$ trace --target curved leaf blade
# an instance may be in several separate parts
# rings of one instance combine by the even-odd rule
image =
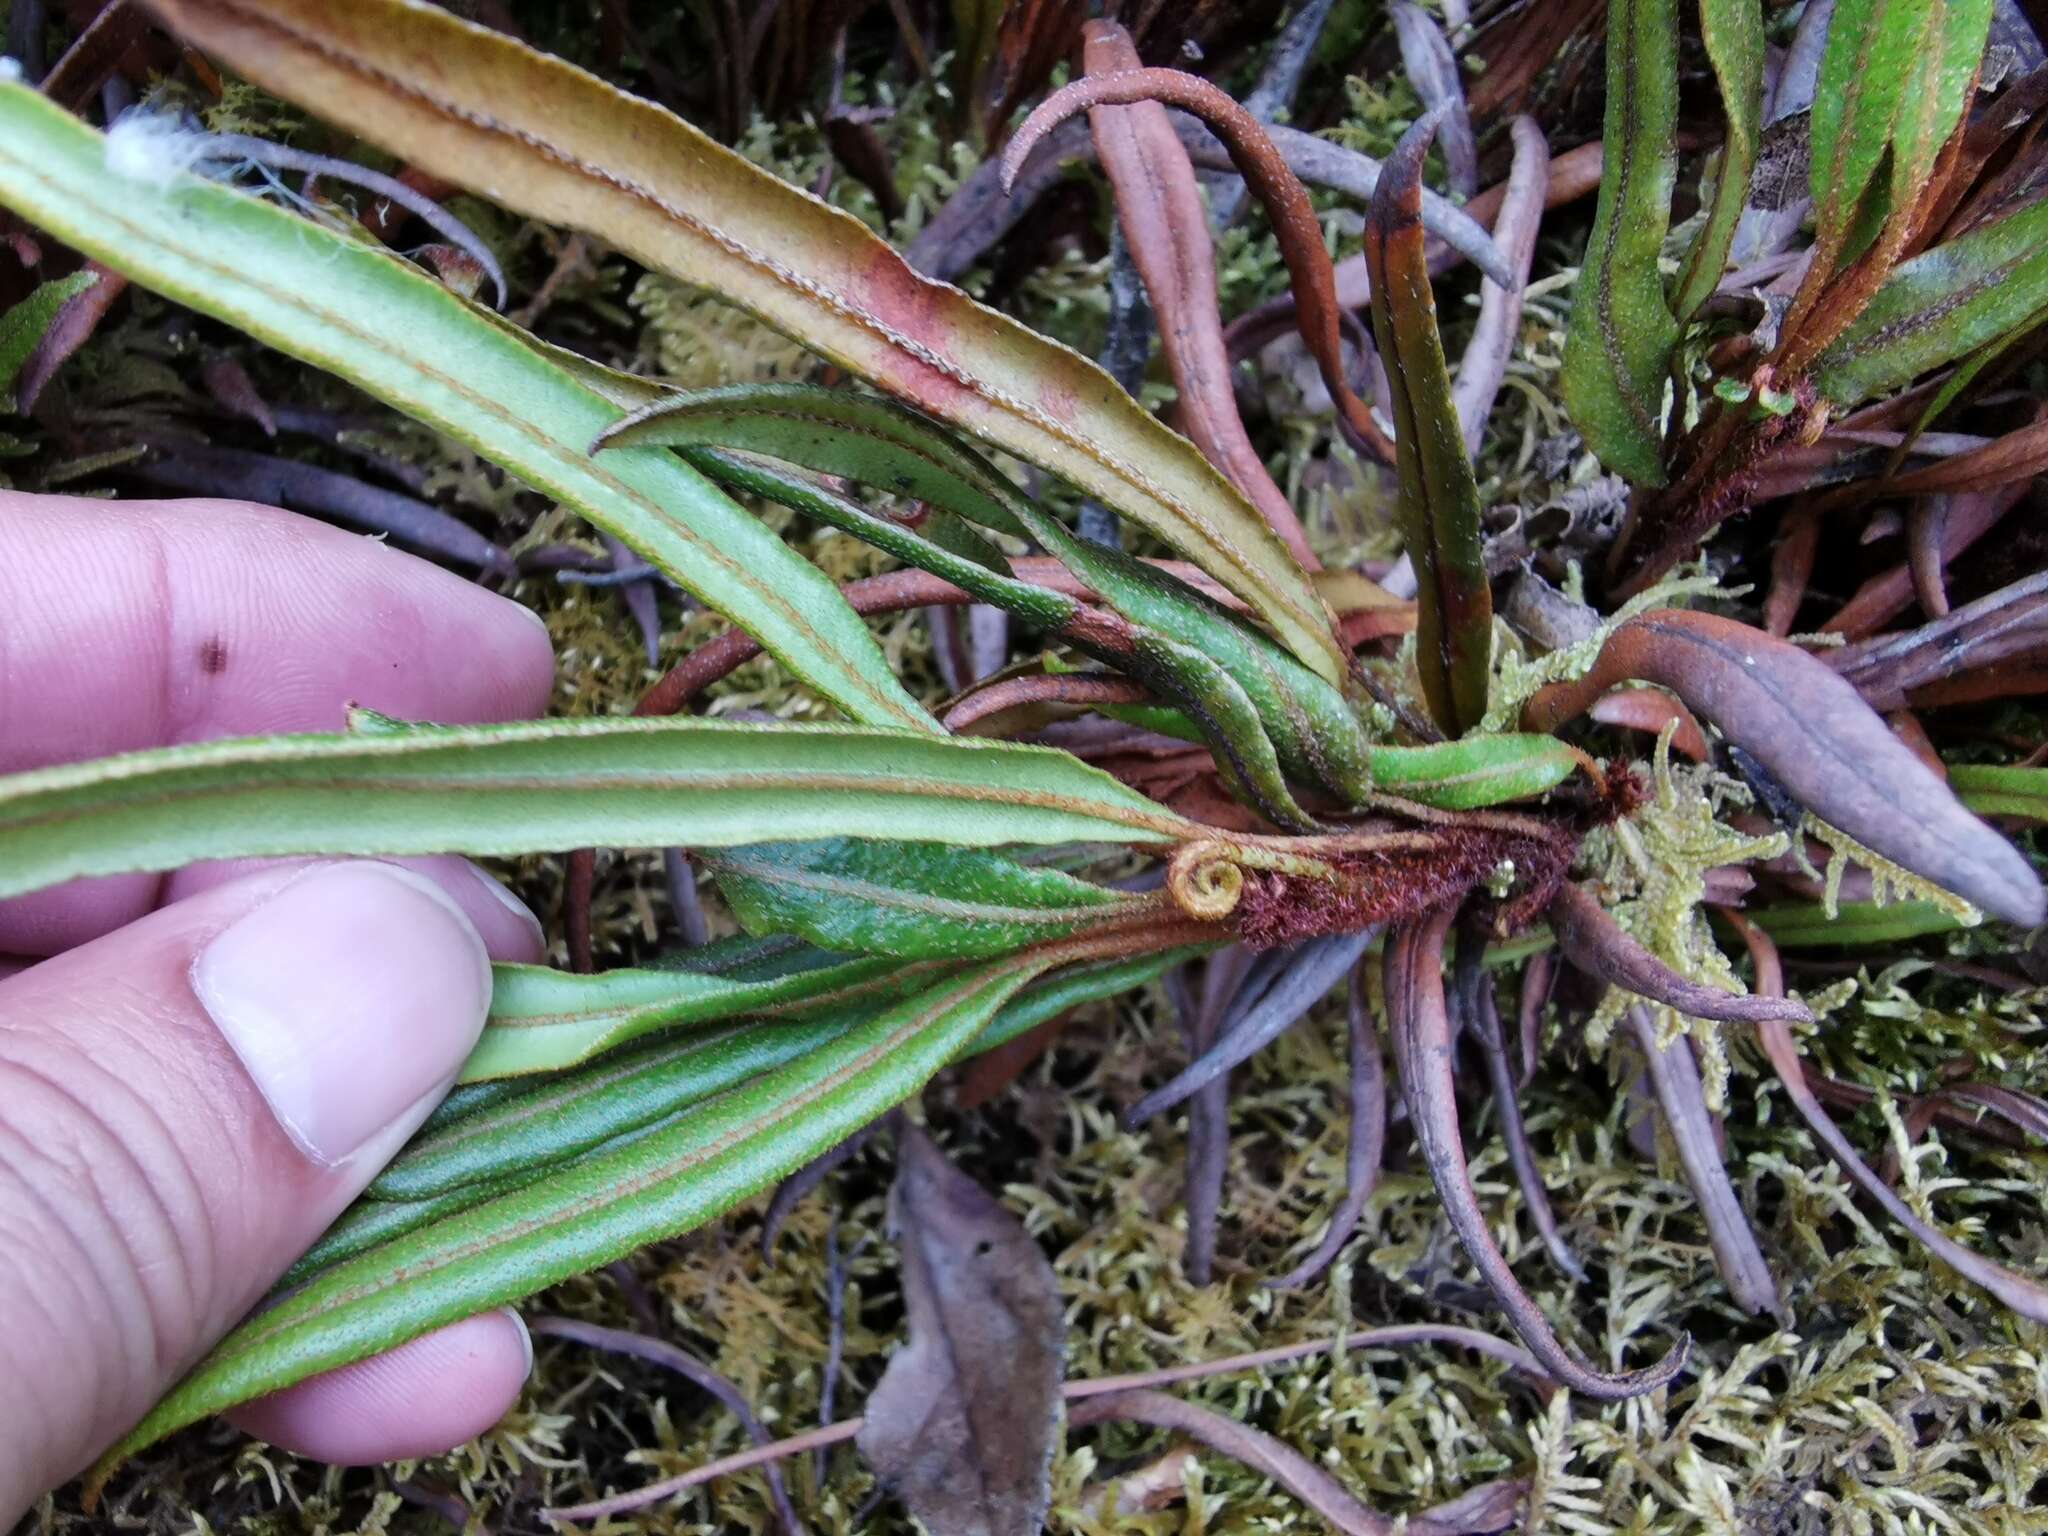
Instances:
[[[2036,321],[2048,308],[2048,200],[2037,203],[1929,250],[1895,268],[1866,309],[1816,361],[1813,376],[1821,393],[1841,408],[1904,386],[1922,373],[1958,360]]]
[[[847,390],[792,382],[754,382],[659,397],[612,426],[592,446],[597,450],[629,446],[712,447],[764,453],[813,470],[828,471],[885,491],[934,503],[983,525],[1021,537],[1027,532],[989,485],[997,472],[940,434],[936,427],[899,403]]]
[[[1156,844],[1191,835],[1196,827],[1117,781],[1057,750],[857,727],[763,725],[696,719],[607,718],[463,727],[387,726],[371,733],[260,738],[160,749],[0,778],[0,898],[80,876],[175,868],[202,859],[310,854],[394,855],[439,852],[510,855],[614,842],[634,846],[731,846],[776,837],[912,837],[971,846],[1100,840]]]
[[[14,410],[14,387],[23,368],[68,302],[95,285],[100,279],[94,270],[84,269],[65,277],[45,281],[0,315],[0,409]]]
[[[1250,765],[1273,756],[1289,771],[1357,802],[1370,792],[1366,736],[1341,692],[1248,622],[1170,574],[1115,549],[1082,540],[974,452],[928,419],[895,402],[809,384],[751,385],[651,403],[599,440],[673,445],[706,474],[840,526],[1020,617],[1058,631],[1112,665],[1131,672],[1130,647],[1098,644],[1111,638],[1070,600],[974,568],[913,533],[811,486],[707,445],[721,437],[813,470],[929,501],[973,522],[1033,537],[1115,612],[1155,633],[1164,662],[1145,678],[1194,695],[1213,742],[1239,711],[1239,692],[1257,713],[1258,730],[1239,732],[1230,750]],[[1294,817],[1284,787],[1262,767],[1245,769],[1263,804]]]
[[[676,970],[619,969],[588,976],[541,966],[495,965],[492,1003],[484,1032],[465,1064],[459,1081],[471,1083],[566,1069],[656,1030],[718,1023],[744,1016],[795,1013],[834,1005],[887,987],[904,968],[878,957],[847,958],[811,952],[812,964],[759,975],[708,975]]]
[[[1709,216],[1696,240],[1678,284],[1672,308],[1676,318],[1690,318],[1719,285],[1746,201],[1761,142],[1765,41],[1760,0],[1700,0],[1701,36],[1721,94],[1726,128]]]
[[[1430,713],[1454,737],[1479,725],[1486,713],[1493,629],[1491,590],[1483,556],[1478,492],[1456,409],[1436,318],[1420,214],[1421,171],[1436,119],[1432,114],[1410,129],[1384,169],[1366,223],[1365,250],[1371,277],[1374,331],[1387,371],[1395,414],[1399,517],[1402,535],[1418,578],[1417,669]]]
[[[1672,0],[1609,0],[1603,173],[1598,203],[1573,303],[1562,376],[1565,403],[1572,421],[1605,466],[1638,485],[1661,485],[1665,477],[1660,449],[1662,402],[1670,360],[1680,329],[1666,300],[1658,262],[1668,228],[1674,182],[1677,102],[1677,9]]]
[[[1371,759],[1376,780],[1383,791],[1442,809],[1471,810],[1540,796],[1568,779],[1585,764],[1580,754],[1554,737],[1532,733],[1480,733],[1461,741],[1410,746],[1376,746]]]
[[[818,841],[761,843],[702,856],[738,920],[751,933],[793,932],[831,951],[912,959],[961,959],[1006,953],[1036,943],[1129,922],[1160,910],[1156,896],[1123,894],[1050,868],[1032,868],[985,849],[958,848],[927,842],[883,842],[836,838]]]
[[[1811,178],[1818,242],[1826,258],[1854,255],[1860,229],[1874,229],[1873,212],[1887,221],[1907,216],[1923,191],[1942,148],[1964,112],[1985,47],[1993,8],[1991,0],[1837,0],[1813,100]],[[1890,176],[1881,188],[1874,184],[1889,152]]]
[[[152,0],[151,8],[187,39],[261,85],[427,170],[468,186],[513,210],[591,232],[646,264],[713,291],[883,389],[1059,475],[1179,548],[1256,610],[1299,657],[1333,682],[1344,675],[1344,656],[1330,617],[1300,566],[1249,503],[1184,440],[1147,414],[1096,365],[916,271],[860,222],[779,181],[655,104],[623,93],[584,71],[436,9],[388,0],[261,0]]]
[[[990,963],[867,1020],[820,1048],[606,1154],[575,1161],[540,1183],[466,1208],[335,1267],[238,1327],[102,1459],[89,1480],[94,1492],[122,1459],[180,1427],[307,1377],[367,1357],[432,1329],[507,1302],[714,1219],[912,1095],[986,1025],[1003,1003],[1060,957],[1041,953]]]
[[[24,86],[0,86],[0,204],[164,295],[329,371],[484,455],[612,533],[709,604],[739,622],[788,668],[862,722],[937,732],[936,722],[903,690],[868,630],[824,575],[698,474],[665,453],[640,452],[592,461],[586,445],[619,415],[617,408],[523,341],[509,324],[488,319],[423,273],[390,255],[257,199],[187,175],[161,187],[116,177],[106,169],[105,138]]]

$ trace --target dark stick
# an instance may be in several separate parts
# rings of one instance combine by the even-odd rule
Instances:
[[[684,947],[697,948],[709,941],[708,925],[699,896],[694,868],[684,851],[679,848],[664,849],[664,875],[678,926],[678,936]]]
[[[1362,956],[1352,969],[1347,999],[1350,1128],[1346,1170],[1346,1193],[1321,1241],[1294,1269],[1265,1283],[1272,1289],[1292,1289],[1307,1285],[1334,1261],[1355,1230],[1379,1182],[1382,1169],[1387,1116],[1385,1071],[1382,1051],[1366,993],[1366,961]]]
[[[1652,1367],[1612,1374],[1592,1369],[1564,1347],[1535,1303],[1522,1288],[1493,1239],[1471,1178],[1462,1142],[1442,975],[1444,941],[1455,912],[1447,908],[1392,929],[1385,954],[1385,982],[1390,1031],[1411,1125],[1454,1232],[1528,1348],[1546,1370],[1567,1387],[1604,1402],[1636,1396],[1666,1385],[1683,1366],[1690,1352],[1690,1335],[1685,1335]]]
[[[660,622],[655,593],[647,578],[653,571],[620,540],[610,533],[600,533],[600,539],[609,554],[614,574],[632,574],[618,588],[620,597],[634,621],[643,641],[643,649],[650,667],[657,665],[660,658]]]
[[[1225,1074],[1195,1096],[1189,1106],[1184,1199],[1189,1227],[1182,1266],[1191,1284],[1208,1285],[1213,1277],[1216,1231],[1228,1161],[1229,1078]],[[1205,986],[1201,1004],[1194,1005],[1183,982],[1176,1000],[1191,1059],[1199,1058],[1215,1041],[1228,991]],[[1224,966],[1223,976],[1236,967],[1219,957],[1210,961],[1210,967]]]
[[[24,83],[36,86],[43,78],[46,58],[44,37],[46,22],[44,0],[14,0],[10,13],[6,52],[20,64]]]
[[[818,1188],[829,1175],[859,1152],[870,1138],[880,1122],[874,1122],[849,1136],[791,1174],[778,1186],[763,1220],[762,1243],[764,1252],[771,1252],[782,1226],[797,1204]]]
[[[1268,991],[1233,1023],[1225,1023],[1214,1046],[1161,1088],[1146,1096],[1124,1118],[1125,1127],[1134,1127],[1191,1096],[1250,1057],[1297,1022],[1324,997],[1377,936],[1376,925],[1358,933],[1319,937],[1283,953],[1285,969],[1277,975]]]
[[[123,54],[146,35],[151,23],[140,7],[123,0],[111,0],[73,40],[40,83],[45,95],[76,113],[111,77]],[[18,17],[24,8],[18,5],[14,14]]]
[[[1521,1111],[1517,1089],[1505,1045],[1492,979],[1482,965],[1488,936],[1480,924],[1469,918],[1460,924],[1454,964],[1453,994],[1459,1018],[1480,1046],[1510,1164],[1539,1237],[1554,1263],[1575,1283],[1586,1283],[1586,1271],[1562,1237]]]
[[[180,443],[176,448],[123,468],[121,473],[150,484],[206,495],[227,496],[317,513],[375,532],[385,533],[404,544],[451,561],[501,574],[510,574],[515,566],[508,551],[440,508],[416,498],[368,484],[347,475],[300,462],[234,449]]]
[[[827,1233],[826,1256],[827,1262],[828,1350],[821,1381],[819,1418],[821,1425],[833,1423],[837,1389],[842,1368],[845,1330],[844,1307],[852,1255],[843,1255],[839,1241],[840,1222],[836,1212]],[[827,1473],[828,1447],[821,1445],[814,1450],[814,1481],[822,1487]]]
[[[1518,1006],[1518,1026],[1520,1050],[1520,1082],[1526,1084],[1534,1075],[1539,1057],[1542,1015],[1557,973],[1555,955],[1549,951],[1532,958],[1524,967]]]
[[[1769,1313],[1789,1323],[1789,1316],[1754,1232],[1737,1197],[1715,1140],[1713,1120],[1705,1102],[1700,1075],[1689,1043],[1683,1036],[1668,1046],[1661,1045],[1648,1009],[1636,1004],[1628,1009],[1628,1020],[1645,1058],[1648,1075],[1681,1165],[1698,1202],[1720,1270],[1736,1302],[1750,1313]]]
[[[680,1347],[642,1334],[595,1325],[568,1318],[545,1315],[528,1319],[529,1331],[537,1336],[560,1338],[604,1350],[631,1356],[671,1369],[719,1401],[739,1419],[747,1435],[758,1447],[773,1444],[773,1440],[754,1414],[742,1393],[730,1380]],[[765,1472],[780,1520],[789,1536],[800,1536],[804,1529],[796,1515],[778,1465],[769,1461]]]
[[[1111,253],[1108,279],[1109,311],[1104,343],[1098,361],[1128,394],[1136,395],[1144,377],[1156,329],[1155,318],[1120,222],[1112,225]],[[1116,515],[1091,498],[1082,504],[1077,523],[1078,536],[1106,546],[1121,548],[1121,531]],[[1242,192],[1242,181],[1233,184]]]

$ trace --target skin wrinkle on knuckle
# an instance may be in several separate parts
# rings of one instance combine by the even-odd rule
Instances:
[[[218,1144],[189,1148],[164,1122],[149,1099],[65,1040],[40,1041],[9,1053],[4,1021],[0,1021],[0,1094],[11,1130],[32,1145],[39,1164],[25,1171],[24,1188],[57,1204],[56,1217],[71,1234],[114,1308],[112,1323],[123,1335],[122,1359],[131,1370],[153,1374],[187,1359],[203,1333],[230,1320],[217,1314],[218,1232],[194,1158],[202,1154],[213,1167]],[[159,1048],[126,1062],[127,1068],[175,1101],[213,1102],[172,1053]]]
[[[175,1278],[184,1280],[186,1315],[202,1317],[202,1299],[218,1294],[217,1236],[200,1177],[189,1149],[166,1121],[152,1098],[134,1094],[131,1109],[122,1116],[131,1149],[162,1209],[167,1227],[179,1235],[178,1249],[183,1261]],[[209,1059],[174,1050],[145,1014],[119,1015],[117,1026],[173,1102],[232,1104],[234,1088],[224,1069],[202,1073],[199,1064]],[[231,1188],[251,1187],[250,1173],[239,1154],[239,1138],[222,1136],[217,1147],[208,1147],[210,1166],[231,1171]],[[144,1129],[160,1152],[147,1157],[138,1141]],[[207,1116],[208,1124],[219,1125],[220,1116]]]
[[[10,1454],[0,1458],[0,1516],[64,1475],[58,1465],[52,1414],[41,1411],[33,1396],[36,1381],[48,1381],[52,1374],[29,1356],[28,1342],[63,1337],[62,1317],[32,1264],[32,1231],[6,1198],[10,1172],[4,1137],[0,1137],[0,1294],[9,1309],[8,1326],[0,1330],[0,1381],[24,1385],[0,1398],[0,1432],[6,1433]],[[19,1487],[9,1487],[10,1477],[18,1481]]]
[[[89,1230],[96,1208],[79,1194],[73,1173],[52,1161],[43,1149],[0,1124],[0,1227],[24,1227],[27,1240],[10,1246],[12,1281],[0,1277],[0,1300],[10,1311],[9,1327],[0,1334],[0,1346],[17,1360],[7,1379],[19,1385],[0,1405],[0,1424],[17,1433],[30,1426],[45,1445],[30,1478],[38,1489],[73,1470],[57,1464],[69,1439],[117,1432],[119,1403],[139,1396],[125,1380],[127,1351],[116,1351],[116,1368],[109,1370],[109,1351],[95,1344],[117,1330],[123,1317],[135,1310],[132,1297],[119,1296],[105,1271],[106,1233]],[[23,1331],[13,1309],[26,1304],[41,1314],[47,1328],[34,1334]],[[44,1395],[61,1371],[68,1379],[63,1389],[46,1399]]]

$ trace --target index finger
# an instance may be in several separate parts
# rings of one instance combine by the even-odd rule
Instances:
[[[0,492],[0,774],[155,746],[234,736],[339,729],[351,703],[403,718],[465,723],[528,717],[545,708],[552,682],[552,651],[544,628],[528,609],[381,542],[267,507],[217,500],[110,502]],[[130,921],[159,904],[167,876],[138,875],[79,881],[0,905],[0,954],[54,954]]]

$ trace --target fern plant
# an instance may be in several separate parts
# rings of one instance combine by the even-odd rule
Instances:
[[[1412,1121],[1455,1227],[1532,1352],[1561,1383],[1606,1398],[1649,1390],[1683,1366],[1684,1339],[1633,1370],[1601,1371],[1562,1346],[1496,1251],[1464,1165],[1447,1037],[1453,1011],[1483,1030],[1482,966],[1545,951],[1683,1016],[1752,1025],[1795,1077],[1798,1001],[1741,993],[1688,895],[1660,923],[1623,928],[1589,882],[1658,803],[1635,764],[1593,759],[1558,734],[1620,680],[1661,684],[1881,867],[1966,914],[2038,922],[2043,892],[2027,862],[1909,751],[1837,671],[1734,620],[1639,605],[1534,667],[1499,667],[1474,486],[1433,314],[1421,222],[1425,121],[1385,168],[1368,227],[1377,334],[1395,375],[1394,447],[1404,530],[1421,579],[1412,678],[1360,662],[1333,607],[1386,597],[1305,568],[1238,487],[1089,363],[911,268],[865,228],[756,169],[664,111],[517,43],[404,0],[163,0],[153,8],[192,43],[301,107],[513,210],[577,229],[756,314],[868,386],[746,385],[685,394],[546,344],[376,244],[191,173],[138,178],[95,131],[27,88],[0,84],[0,204],[114,271],[345,380],[494,461],[619,540],[737,627],[682,663],[639,715],[447,729],[358,714],[336,733],[188,746],[0,778],[0,898],[76,877],[265,854],[521,854],[605,845],[683,845],[701,854],[746,933],[659,967],[589,975],[501,965],[490,1023],[460,1085],[412,1144],[289,1277],[291,1289],[239,1328],[115,1449],[105,1467],[174,1428],[706,1223],[857,1132],[952,1063],[1213,948],[1344,942],[1333,979],[1384,933],[1384,1003]],[[1059,750],[949,732],[894,676],[862,613],[971,599],[1038,630],[1070,670],[1034,697],[1086,701],[1206,747],[1232,814],[1196,820]],[[847,723],[801,726],[698,720],[673,711],[757,647],[838,707]],[[903,569],[844,593],[733,498],[741,492],[864,539]],[[996,465],[997,453],[1039,466],[1155,536],[1174,558],[1146,561],[1080,538]],[[1255,124],[1207,103],[1276,218],[1303,204]],[[2048,1318],[2038,1286],[1962,1251],[1906,1213],[1918,1232],[2012,1305]],[[1254,1029],[1227,1037],[1144,1108],[1176,1103],[1263,1043]],[[1760,1307],[1771,1298],[1753,1238],[1730,1234],[1731,1285]],[[1297,292],[1312,315],[1329,259],[1295,243]],[[1109,883],[1101,850],[1160,866],[1150,889]],[[1711,1158],[1694,1167],[1703,1204],[1733,1202]],[[1769,932],[1751,927],[1764,983]]]

